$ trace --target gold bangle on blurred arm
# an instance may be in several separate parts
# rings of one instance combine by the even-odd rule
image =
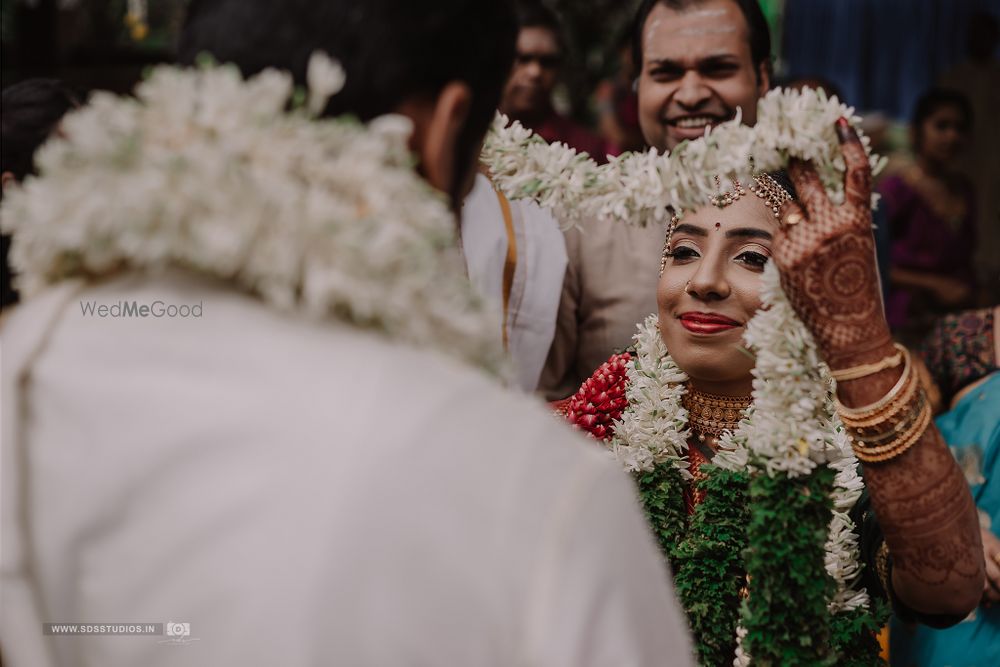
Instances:
[[[903,374],[884,397],[872,404],[855,408],[848,408],[837,402],[838,410],[849,435],[855,454],[860,461],[867,463],[877,463],[887,461],[900,456],[919,441],[931,422],[932,408],[922,388],[907,351],[900,347],[904,365]]]
[[[831,374],[836,381],[845,381],[859,379],[876,373],[880,371],[899,366],[903,361],[908,352],[902,345],[895,343],[894,346],[897,350],[896,354],[882,359],[877,362],[836,370],[831,370]]]

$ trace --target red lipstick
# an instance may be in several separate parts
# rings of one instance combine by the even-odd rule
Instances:
[[[738,327],[742,326],[739,322],[727,317],[714,313],[691,312],[681,313],[679,317],[681,324],[688,330],[694,333],[705,334],[709,334],[720,333]]]

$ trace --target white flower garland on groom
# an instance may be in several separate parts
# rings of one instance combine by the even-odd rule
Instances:
[[[290,73],[268,69],[244,81],[236,66],[205,63],[196,68],[158,67],[137,87],[134,98],[97,92],[83,108],[64,117],[61,134],[40,148],[35,158],[43,179],[30,178],[3,198],[2,227],[14,236],[11,258],[26,297],[65,277],[99,278],[123,270],[153,271],[173,265],[230,281],[274,307],[340,320],[418,346],[433,348],[497,373],[503,365],[495,317],[469,284],[455,240],[454,218],[443,197],[416,174],[408,144],[412,123],[402,116],[384,116],[364,124],[348,118],[318,118],[327,100],[343,86],[343,69],[320,52],[309,60],[307,90],[295,90]]]

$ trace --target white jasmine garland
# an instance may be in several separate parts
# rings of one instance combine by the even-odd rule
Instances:
[[[827,368],[821,361],[812,335],[796,315],[780,285],[780,276],[774,262],[765,265],[762,292],[763,306],[747,325],[745,340],[756,356],[753,385],[753,409],[751,418],[743,420],[731,440],[740,451],[741,460],[762,467],[763,474],[783,473],[790,477],[809,474],[817,464],[827,464],[836,471],[832,491],[833,509],[825,546],[824,567],[836,584],[836,590],[827,607],[832,614],[869,607],[870,600],[866,589],[852,589],[861,572],[858,528],[848,514],[864,490],[864,484],[857,472],[857,461],[835,409],[833,399],[834,384]],[[741,626],[737,629],[738,643],[734,666],[744,667],[752,661],[741,645],[747,631]]]
[[[865,588],[855,589],[851,588],[861,575],[860,549],[858,528],[848,514],[864,491],[864,483],[858,472],[858,462],[851,448],[846,433],[832,404],[827,407],[834,416],[834,440],[841,456],[829,464],[836,472],[834,483],[834,507],[826,544],[825,569],[837,584],[837,590],[829,606],[832,613],[861,608],[869,609],[870,599]]]
[[[748,667],[751,663],[750,657],[743,647],[743,643],[748,633],[748,631],[742,626],[737,626],[737,641],[735,653],[735,657],[733,663],[733,667]]]
[[[834,468],[833,512],[826,544],[825,568],[837,584],[837,591],[830,604],[831,612],[869,606],[866,590],[852,591],[849,586],[859,577],[860,568],[857,528],[847,514],[863,492],[864,484],[857,472],[858,463],[836,411],[833,399],[834,385],[826,365],[822,363],[813,337],[795,313],[781,287],[778,269],[772,261],[765,266],[762,292],[763,308],[748,322],[745,340],[756,355],[753,385],[754,415],[738,429],[750,452],[750,459],[767,474],[785,473],[790,477],[808,474],[820,463]]]
[[[498,113],[485,139],[480,160],[490,169],[490,180],[512,199],[528,198],[553,211],[560,221],[575,221],[581,210],[594,206],[603,193],[616,194],[607,187],[607,180],[599,166],[585,153],[579,153],[560,142],[548,143],[516,121],[508,124],[507,117]]]
[[[670,461],[687,480],[691,478],[684,455],[690,431],[686,428],[687,412],[680,402],[685,390],[683,383],[688,379],[668,354],[658,329],[657,317],[654,313],[646,319],[635,336],[636,357],[627,367],[628,382],[626,388],[628,406],[614,425],[613,436],[606,444],[616,458],[629,472],[648,471],[664,461]]]
[[[209,66],[196,69],[158,67],[137,87],[134,98],[96,93],[85,107],[64,117],[61,133],[37,151],[38,174],[3,196],[2,227],[14,235],[11,259],[26,297],[69,276],[99,277],[121,270],[152,271],[172,265],[228,280],[273,306],[341,320],[418,346],[433,347],[486,368],[499,369],[502,359],[496,318],[469,285],[455,239],[455,221],[444,198],[416,175],[407,142],[412,128],[403,116],[385,116],[366,125],[350,120],[312,117],[343,84],[343,70],[320,53],[310,59],[308,108],[287,109],[294,85],[289,74],[269,69],[245,81],[234,66]]]
[[[764,306],[746,325],[745,341],[756,356],[753,385],[755,417],[746,434],[752,457],[761,462],[768,475],[783,472],[791,476],[807,475],[820,463],[828,463],[841,454],[833,441],[832,415],[827,412],[828,389],[821,371],[821,359],[810,334],[801,323],[781,290],[777,269],[771,261],[766,265],[763,278],[762,299]]]
[[[829,372],[821,362],[812,335],[795,314],[781,288],[778,272],[773,263],[767,264],[763,280],[762,307],[748,323],[745,341],[757,356],[753,385],[753,402],[734,432],[724,432],[712,463],[726,470],[756,470],[761,474],[807,475],[819,464],[827,464],[836,471],[832,492],[833,510],[824,547],[824,567],[837,586],[828,608],[832,614],[870,607],[866,589],[852,589],[861,572],[858,528],[848,514],[865,489],[857,470],[857,462],[835,410]],[[662,341],[655,314],[648,317],[635,336],[635,358],[627,370],[629,381],[626,391],[628,407],[614,426],[614,436],[606,445],[627,471],[648,471],[661,461],[669,461],[688,478],[686,410],[680,405],[687,376],[676,366]],[[735,665],[749,665],[750,658],[741,646],[747,630],[738,626]]]
[[[778,88],[769,92],[759,102],[756,126],[742,126],[740,116],[713,129],[697,140],[682,143],[669,154],[660,154],[654,149],[638,153],[625,153],[602,165],[560,143],[549,144],[516,122],[508,123],[506,116],[498,115],[486,140],[481,160],[489,168],[493,182],[511,199],[529,198],[552,210],[557,217],[569,226],[583,218],[596,217],[640,225],[662,224],[669,220],[668,206],[683,210],[698,209],[718,193],[715,176],[746,179],[753,170],[774,171],[785,167],[790,157],[811,160],[834,203],[842,200],[844,163],[835,134],[835,120],[844,116],[857,128],[860,118],[847,106],[817,90],[798,91]],[[871,152],[870,139],[858,130],[874,173],[879,173],[886,161]]]

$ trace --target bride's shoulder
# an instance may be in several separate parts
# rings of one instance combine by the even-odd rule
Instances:
[[[636,356],[632,350],[614,355],[597,369],[581,386],[575,394],[561,402],[557,409],[571,424],[598,439],[609,439],[613,433],[613,422],[620,417],[627,405],[627,400],[625,394],[628,381],[627,369]]]

